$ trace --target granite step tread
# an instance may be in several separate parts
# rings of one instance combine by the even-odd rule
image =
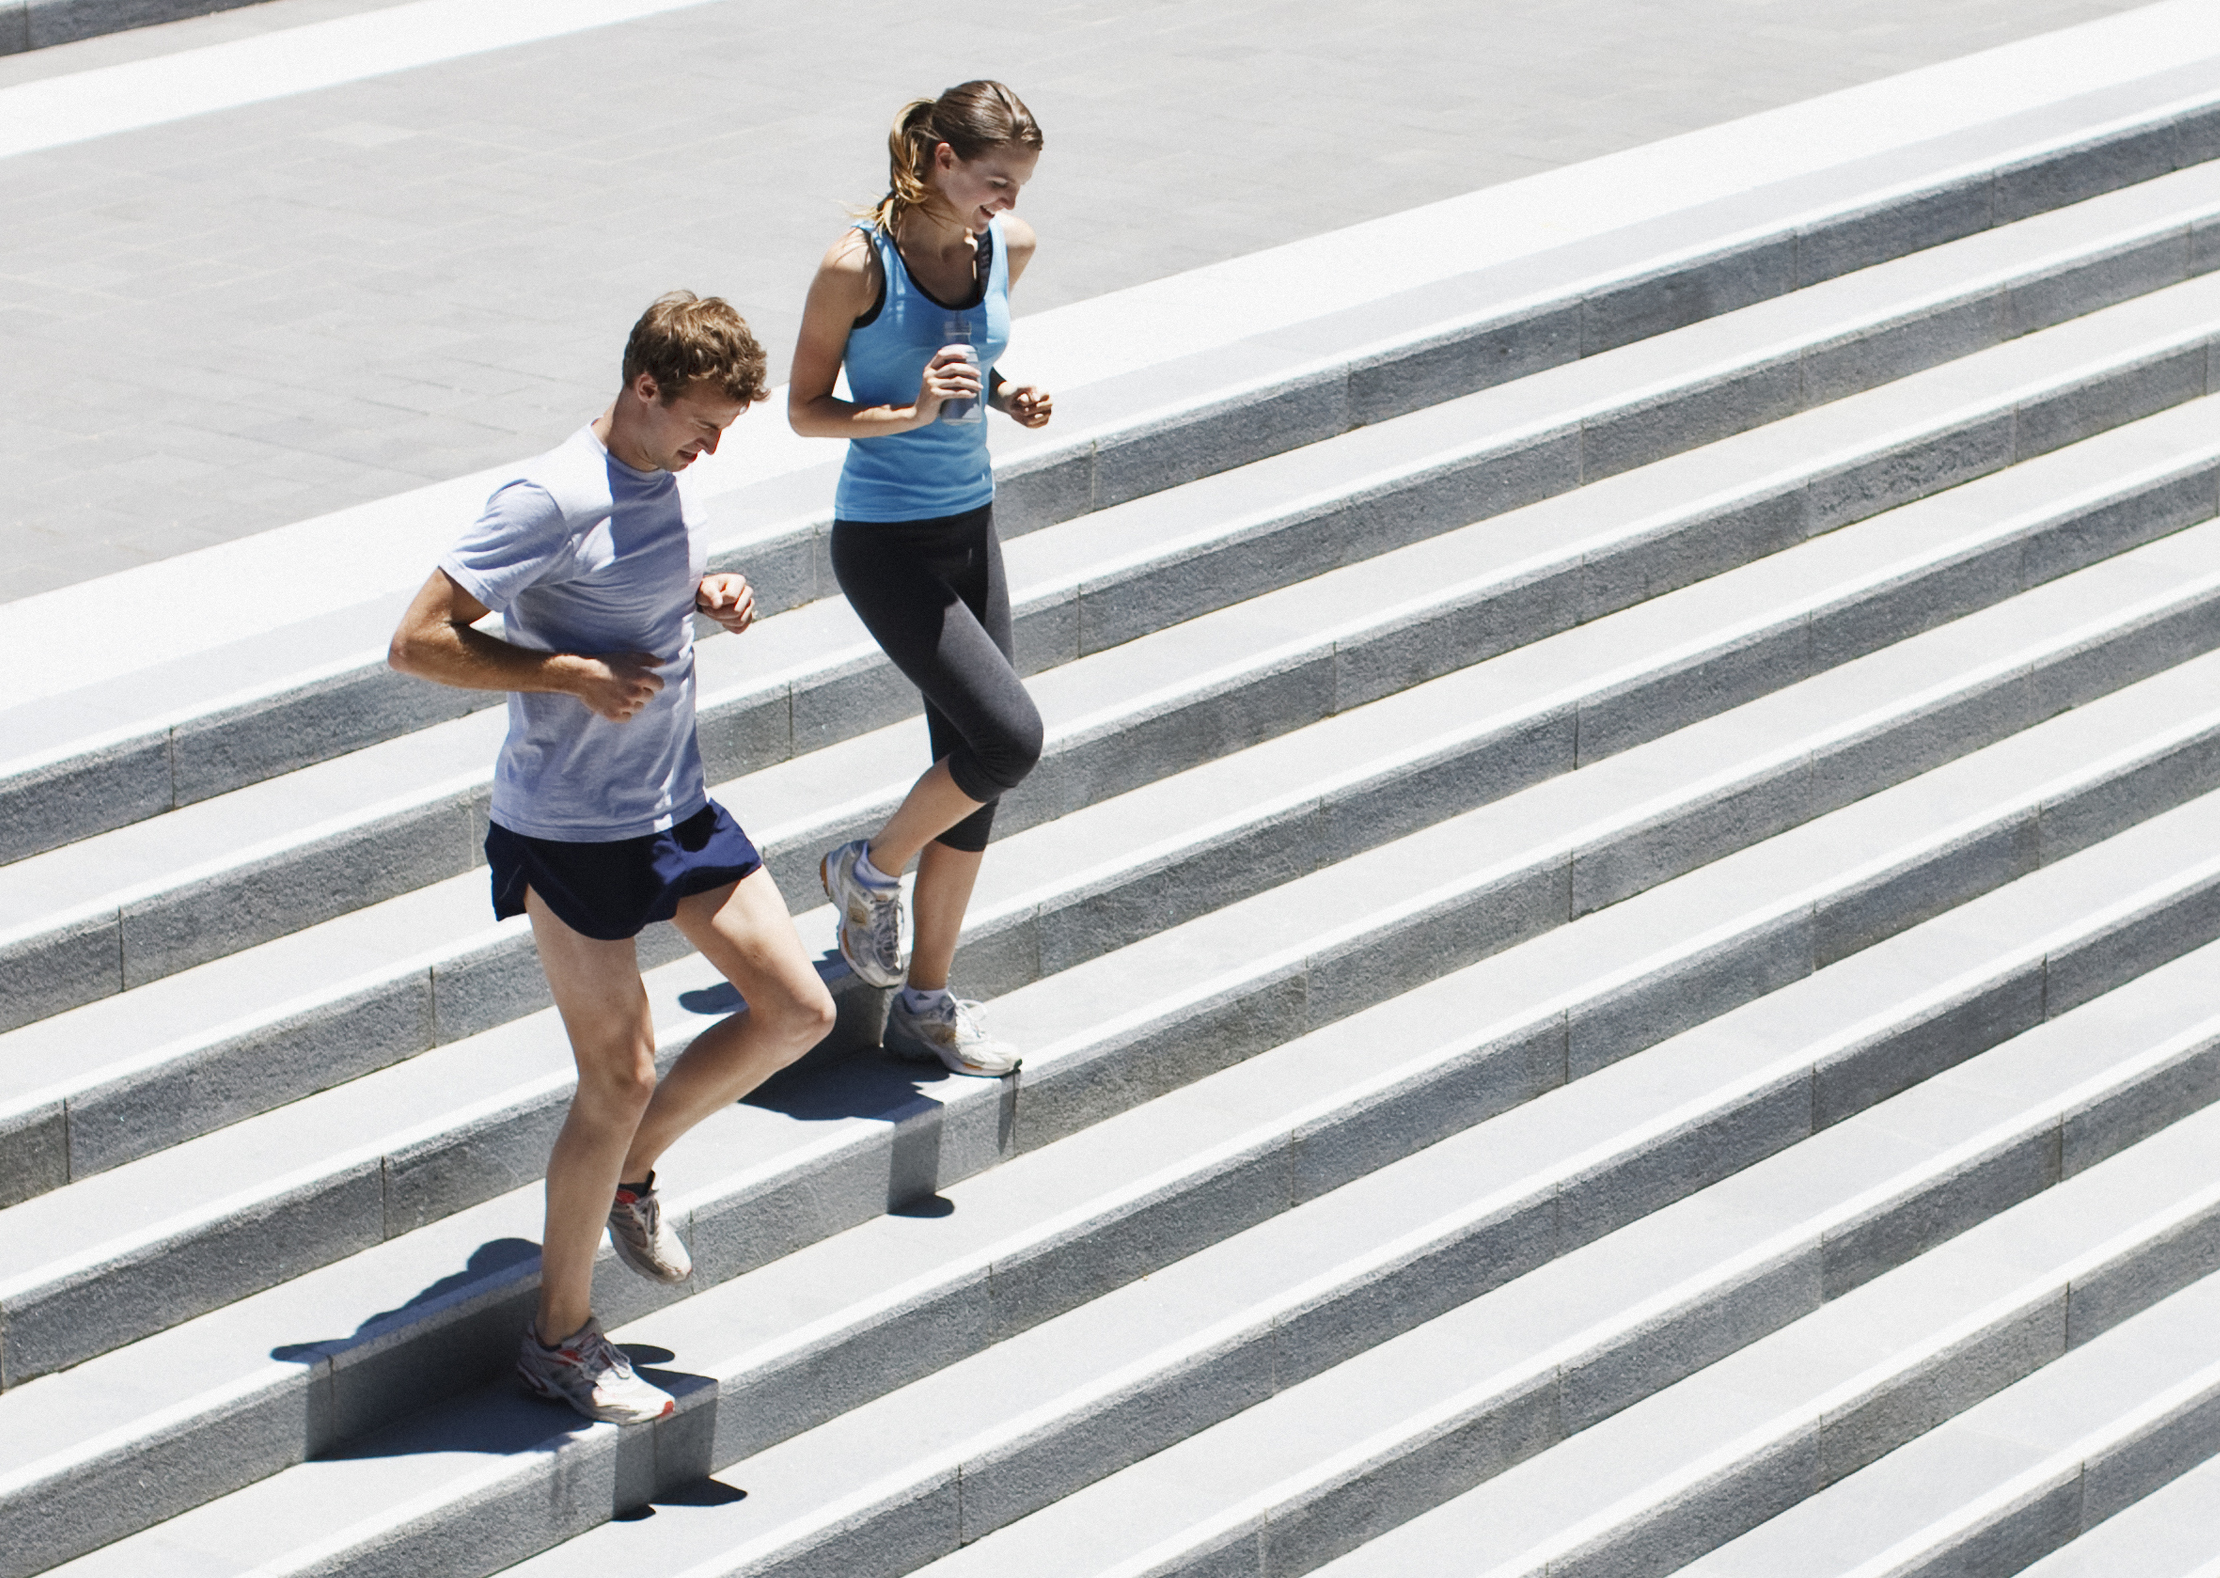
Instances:
[[[929,1308],[931,1272],[898,1244],[928,1242],[963,1294],[967,1252],[999,1285],[1000,1320],[972,1330],[981,1342],[1076,1295],[1066,1264],[1080,1264],[1078,1293],[1120,1282],[1219,1234],[1321,1194],[1483,1119],[1507,1158],[1574,1157],[1557,1178],[1567,1245],[1689,1189],[1796,1134],[1854,1113],[2125,978],[2075,1021],[2154,1048],[2135,1075],[2146,1098],[2082,1104],[2115,1138],[2162,1120],[2200,1092],[2202,958],[2139,974],[2174,947],[2184,895],[2220,888],[2220,872],[2185,873],[2177,851],[2198,832],[2177,813],[2026,878],[1560,1090],[1518,1005],[1466,1029],[1460,1004],[1493,999],[1506,975],[1501,960],[1472,967],[1193,1084],[961,1186],[955,1217],[877,1221],[769,1263],[734,1283],[764,1301],[743,1329],[784,1318],[799,1325],[803,1362],[779,1364],[730,1429],[787,1428],[855,1385],[860,1358],[882,1379],[947,1356],[913,1352],[905,1334]],[[146,1522],[275,1471],[500,1365],[529,1304],[538,1191],[527,1188],[114,1353],[0,1395],[0,1474],[10,1546],[55,1558],[125,1532]],[[2143,924],[2140,951],[2110,947],[2126,915],[2172,919],[2167,936]],[[596,1295],[605,1312],[637,1305],[641,1284],[616,1272]],[[893,1280],[908,1297],[840,1304]],[[1766,1094],[1802,1079],[1813,1087],[1804,1105]],[[312,1339],[381,1307],[350,1338]],[[458,1338],[479,1338],[479,1363],[456,1365]],[[737,1124],[694,1149],[730,1152]],[[808,1357],[839,1354],[837,1386]],[[445,1328],[429,1352],[410,1319]],[[1030,1278],[1024,1251],[1024,1218],[1035,1220]],[[1722,1147],[1722,1120],[1743,1137]],[[1104,1181],[1137,1179],[1121,1196]]]

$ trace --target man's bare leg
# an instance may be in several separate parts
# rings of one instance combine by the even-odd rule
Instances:
[[[803,949],[786,906],[768,871],[760,868],[740,882],[682,900],[673,921],[684,936],[741,993],[749,1008],[722,1020],[697,1036],[666,1074],[640,1120],[623,1164],[621,1181],[640,1182],[671,1143],[709,1115],[733,1103],[822,1040],[832,1029],[836,1008],[815,967]]]
[[[613,943],[583,937],[546,909],[536,892],[526,895],[540,957],[570,1038],[579,1073],[579,1087],[550,1157],[537,1331],[544,1341],[560,1341],[590,1319],[593,1263],[618,1184],[643,1178],[670,1143],[708,1114],[733,1101],[823,1038],[831,1028],[835,1007],[804,951],[769,873],[760,869],[742,881],[681,901],[675,923],[750,1003],[697,1037],[659,1085],[655,1077],[653,1025],[632,941]]]
[[[569,1037],[578,1071],[578,1086],[548,1162],[537,1333],[543,1342],[559,1342],[579,1330],[591,1316],[592,1268],[627,1151],[656,1088],[654,1029],[632,939],[614,942],[584,937],[553,915],[536,891],[527,891],[526,902],[541,963]]]

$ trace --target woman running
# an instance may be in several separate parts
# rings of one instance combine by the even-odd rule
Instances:
[[[1017,96],[997,81],[972,81],[904,107],[890,132],[890,191],[828,251],[809,291],[790,384],[790,420],[798,434],[850,439],[837,491],[830,557],[841,588],[875,640],[923,695],[933,763],[877,835],[829,851],[820,868],[826,891],[840,909],[839,948],[856,975],[878,987],[903,984],[899,875],[916,859],[914,942],[904,987],[891,1002],[883,1044],[900,1055],[941,1061],[956,1072],[996,1077],[1017,1069],[1019,1052],[985,1032],[977,1004],[952,997],[947,977],[998,799],[1030,772],[1042,751],[1042,723],[1013,666],[1009,597],[992,516],[993,482],[980,406],[990,406],[1031,429],[1048,423],[1052,401],[1040,388],[1007,384],[994,369],[1009,338],[1008,293],[1034,253],[1034,232],[1011,212],[1044,144],[1037,124]],[[833,394],[844,365],[851,399]]]

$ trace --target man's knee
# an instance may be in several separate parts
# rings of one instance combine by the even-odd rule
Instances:
[[[799,1041],[801,1051],[814,1046],[832,1032],[837,1018],[837,1010],[832,996],[821,980],[813,977],[808,991],[802,994],[790,1005],[788,1022],[792,1036]]]
[[[821,980],[812,974],[805,986],[797,985],[794,989],[766,995],[764,1001],[751,1004],[751,1008],[770,1033],[784,1063],[791,1063],[825,1039],[833,1030],[838,1013],[833,998]]]
[[[597,1108],[615,1115],[637,1116],[652,1100],[658,1081],[653,1043],[641,1043],[607,1050],[603,1055],[581,1060],[580,1093]]]

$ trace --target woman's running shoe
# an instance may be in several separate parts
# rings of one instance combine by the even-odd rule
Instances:
[[[916,1011],[908,1007],[904,993],[894,995],[881,1043],[890,1053],[922,1061],[937,1059],[953,1072],[997,1078],[1018,1070],[1022,1056],[1015,1047],[988,1034],[981,1020],[981,1005],[975,1001],[959,1000],[944,991],[929,1006]]]
[[[867,840],[854,840],[831,851],[821,859],[820,874],[825,891],[839,910],[838,949],[853,972],[866,983],[881,988],[898,986],[903,978],[901,939],[902,903],[899,884],[883,887],[866,883],[856,871],[858,859],[868,850]]]
[[[528,1389],[543,1397],[564,1402],[589,1419],[620,1424],[644,1423],[676,1412],[673,1396],[637,1376],[628,1357],[605,1337],[597,1318],[590,1321],[555,1349],[543,1346],[529,1326],[523,1336],[516,1372]]]

